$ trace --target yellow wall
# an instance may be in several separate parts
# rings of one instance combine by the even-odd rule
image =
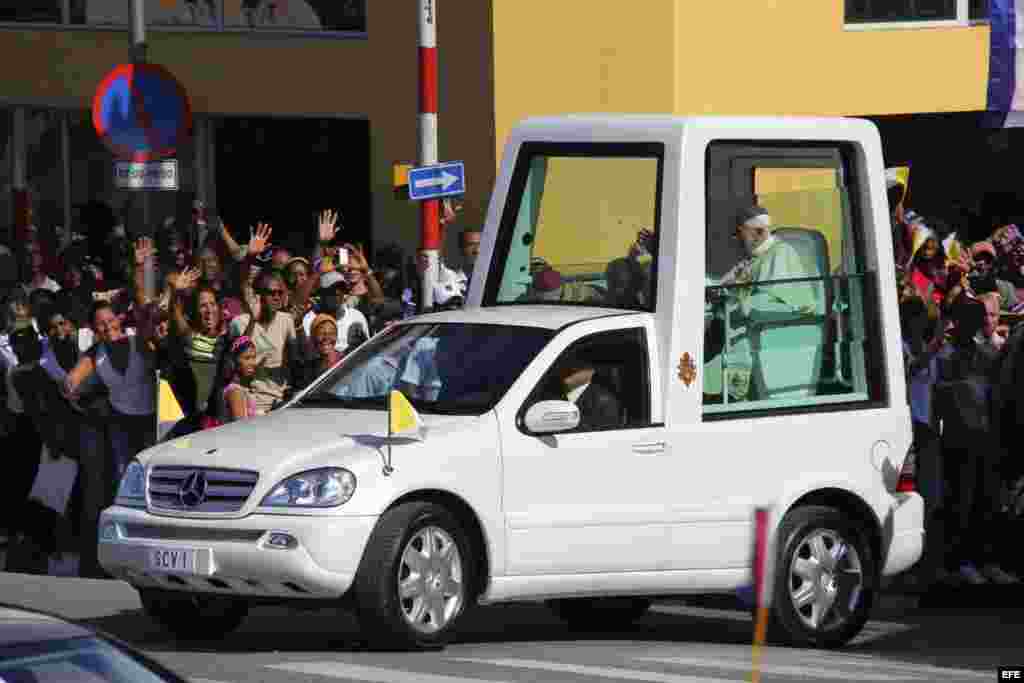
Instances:
[[[839,0],[744,0],[740,3],[685,0],[644,0],[641,7],[604,0],[496,0],[494,10],[496,131],[499,157],[505,137],[516,122],[529,116],[575,112],[710,114],[869,115],[980,110],[985,108],[989,33],[988,26],[852,31],[843,29],[843,3]]]
[[[499,158],[509,130],[525,117],[572,112],[618,112],[623,113],[666,112],[673,108],[673,85],[677,71],[676,46],[676,0],[646,0],[634,4],[599,0],[494,0],[494,44],[495,122]]]
[[[989,30],[987,26],[894,30],[849,31],[843,28],[843,1],[744,0],[739,11],[736,3],[679,1],[678,15],[680,58],[674,111],[681,114],[877,115],[903,113],[984,110],[986,102]]]

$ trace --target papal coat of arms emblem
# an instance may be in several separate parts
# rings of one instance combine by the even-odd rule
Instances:
[[[678,376],[688,388],[694,382],[697,373],[696,369],[696,365],[692,357],[688,352],[684,352],[680,359],[678,370]]]

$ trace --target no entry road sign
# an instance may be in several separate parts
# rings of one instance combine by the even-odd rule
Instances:
[[[192,118],[189,100],[183,87],[172,74],[163,67],[155,64],[124,64],[116,67],[102,80],[95,93],[92,112],[94,129],[117,159],[138,162],[156,160],[173,155],[178,147],[190,139]]]

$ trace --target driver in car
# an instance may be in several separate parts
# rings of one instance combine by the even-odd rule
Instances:
[[[590,431],[622,426],[622,412],[620,403],[613,393],[594,381],[595,369],[594,365],[585,355],[578,352],[571,352],[569,356],[562,361],[558,370],[558,375],[563,393],[562,398],[576,405],[580,413],[579,430]]]

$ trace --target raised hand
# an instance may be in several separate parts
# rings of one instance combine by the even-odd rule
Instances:
[[[135,258],[135,264],[138,266],[143,266],[147,260],[153,258],[156,252],[151,238],[143,237],[136,241],[134,250]]]
[[[348,253],[348,265],[352,268],[363,271],[369,270],[368,262],[360,245],[345,244],[344,247]]]
[[[329,242],[342,230],[342,226],[337,225],[339,216],[337,211],[325,210],[320,215],[318,225],[318,239],[321,244]]]
[[[200,277],[200,273],[199,269],[193,267],[189,267],[178,273],[173,282],[173,285],[177,291],[184,291],[194,288]]]
[[[268,223],[258,222],[256,229],[250,228],[250,238],[248,246],[248,254],[255,256],[264,252],[269,245],[272,229]]]
[[[441,225],[447,225],[457,218],[458,213],[462,211],[463,207],[461,202],[457,203],[449,197],[442,200],[442,210],[440,218]]]

